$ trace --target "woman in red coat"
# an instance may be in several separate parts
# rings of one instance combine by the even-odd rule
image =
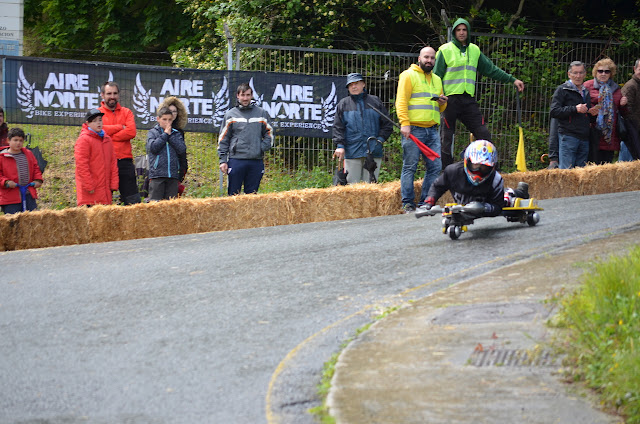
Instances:
[[[108,205],[112,203],[112,191],[118,190],[118,174],[117,161],[111,139],[103,130],[102,118],[104,114],[97,109],[92,109],[86,114],[80,135],[75,144],[77,205],[86,205],[103,204]]]
[[[8,139],[9,147],[3,150],[0,154],[0,204],[2,211],[6,214],[11,214],[21,212],[27,210],[34,210],[37,208],[36,199],[38,198],[36,189],[42,185],[43,181],[42,174],[38,166],[36,158],[30,150],[23,147],[25,136],[24,130],[18,128],[11,128],[8,132]],[[24,187],[28,185],[23,199],[19,185]]]
[[[620,150],[620,139],[617,133],[617,125],[618,111],[622,109],[626,113],[627,98],[622,95],[620,88],[612,79],[616,72],[617,67],[611,59],[606,58],[597,62],[593,68],[593,73],[594,79],[584,83],[584,87],[588,89],[591,101],[592,107],[588,112],[595,117],[595,123],[591,124],[601,132],[597,155],[591,156],[597,157],[596,164],[612,163],[615,152]]]

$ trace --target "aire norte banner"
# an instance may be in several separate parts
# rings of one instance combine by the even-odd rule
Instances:
[[[12,125],[23,124],[74,125],[81,126],[87,109],[99,107],[101,102],[100,88],[105,81],[116,81],[120,88],[120,104],[132,110],[136,118],[137,129],[151,129],[156,123],[156,109],[165,97],[175,96],[181,99],[189,112],[187,131],[200,132],[218,132],[226,110],[236,105],[236,88],[241,83],[249,83],[252,88],[255,102],[270,115],[277,136],[291,136],[330,138],[337,102],[348,93],[345,87],[347,77],[339,77],[243,71],[217,71],[91,62],[8,57],[3,59],[3,92],[6,121]]]

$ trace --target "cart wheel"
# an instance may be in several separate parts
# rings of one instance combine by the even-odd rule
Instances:
[[[534,226],[539,222],[540,218],[538,213],[536,212],[532,212],[528,214],[527,218],[527,222],[529,226]]]
[[[449,235],[452,240],[457,240],[459,237],[461,233],[461,228],[458,226],[451,225],[453,226],[449,226],[447,231]]]

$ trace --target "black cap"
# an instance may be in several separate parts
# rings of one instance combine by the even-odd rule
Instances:
[[[352,82],[363,81],[364,79],[362,75],[363,74],[358,73],[349,73],[347,77],[346,87],[348,88],[349,84],[354,83]]]
[[[85,116],[85,122],[87,122],[91,120],[95,117],[99,115],[99,116],[103,116],[105,114],[98,109],[94,108],[88,111]]]

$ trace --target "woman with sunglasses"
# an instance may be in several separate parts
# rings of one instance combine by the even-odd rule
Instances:
[[[611,59],[606,58],[597,62],[593,68],[594,79],[583,83],[589,93],[592,106],[588,113],[592,116],[592,137],[595,139],[590,142],[590,159],[598,164],[612,163],[615,152],[620,150],[620,139],[617,133],[617,128],[618,111],[622,111],[623,115],[626,115],[627,98],[622,95],[620,88],[612,79],[615,75],[617,67]]]

